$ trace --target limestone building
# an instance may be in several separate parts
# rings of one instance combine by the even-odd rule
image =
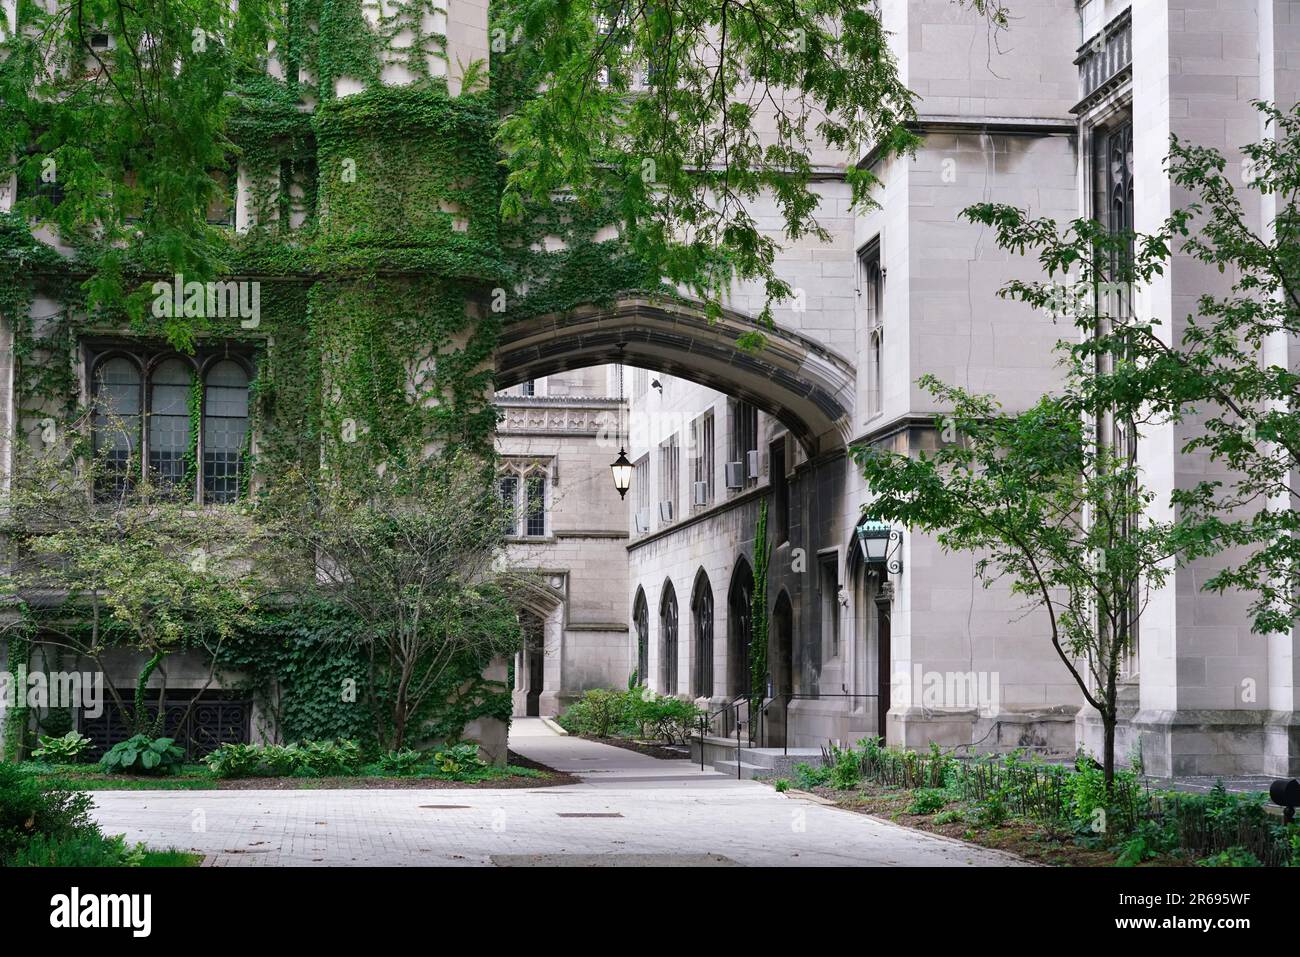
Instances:
[[[1010,278],[1036,278],[1034,264],[1000,250],[989,233],[958,218],[975,201],[1007,202],[1059,220],[1092,215],[1113,229],[1153,230],[1182,200],[1162,165],[1170,135],[1226,150],[1235,183],[1244,176],[1239,146],[1263,135],[1252,99],[1300,100],[1300,0],[1011,0],[1011,29],[995,37],[978,15],[948,0],[880,0],[903,83],[918,94],[920,149],[905,159],[820,151],[813,161],[825,240],[785,242],[776,262],[797,296],[779,309],[761,352],[735,348],[764,305],[761,288],[738,286],[718,318],[688,303],[631,293],[546,314],[504,315],[488,361],[499,414],[497,492],[515,507],[508,538],[513,559],[538,571],[538,585],[521,610],[531,640],[515,661],[514,712],[552,714],[583,689],[639,681],[719,710],[714,729],[731,731],[726,704],[751,693],[755,530],[762,503],[768,507],[770,637],[760,738],[808,745],[881,733],[892,744],[1071,750],[1097,743],[1096,726],[1037,622],[1003,589],[978,586],[972,556],[944,554],[930,537],[872,525],[871,497],[849,457],[852,446],[874,444],[908,452],[937,442],[922,374],[998,397],[1009,410],[1027,407],[1058,381],[1052,348],[1061,332],[1044,317],[995,295]],[[490,55],[487,0],[448,0],[421,13],[418,35],[440,41],[440,55],[414,56],[399,32],[377,30],[372,5],[357,5],[375,52],[324,78],[272,55],[267,70],[296,97],[274,117],[290,129],[272,166],[237,163],[230,200],[212,223],[236,236],[264,227],[292,249],[298,228],[317,229],[327,252],[370,270],[335,284],[336,275],[274,275],[276,291],[294,293],[281,343],[292,341],[309,306],[345,325],[349,306],[367,304],[385,264],[421,291],[410,310],[452,302],[456,318],[492,319],[491,293],[506,255],[490,200],[474,190],[495,175],[490,112],[461,102],[461,69]],[[1300,773],[1300,654],[1295,635],[1251,635],[1243,597],[1200,592],[1214,561],[1182,568],[1149,607],[1127,676],[1120,753],[1138,752],[1151,773]],[[244,450],[265,452],[275,430],[250,415],[250,385],[277,365],[263,361],[275,335],[215,337],[181,358],[120,328],[60,333],[67,309],[37,282],[26,316],[0,315],[0,461],[7,482],[16,438],[39,423],[16,393],[24,372],[14,337],[27,328],[67,345],[64,404],[86,403],[98,389],[116,390],[159,430],[147,440],[161,467],[184,457],[182,417],[203,431],[193,488],[196,505],[220,506],[243,489]],[[1176,333],[1198,295],[1226,283],[1181,254],[1136,305]],[[1138,436],[1139,457],[1157,494],[1205,476],[1205,463],[1175,454],[1191,423]],[[624,501],[610,484],[608,418],[621,412],[635,477]],[[880,177],[876,209],[853,210],[844,174],[849,164],[867,165]],[[250,737],[250,702],[230,700],[230,740]],[[865,540],[890,535],[887,562],[866,561]],[[402,197],[403,207],[366,219],[373,196]],[[536,245],[558,258],[568,240],[548,235]],[[779,231],[780,214],[759,204],[760,223]],[[1249,214],[1259,227],[1269,215],[1252,196]],[[605,224],[587,245],[618,241]],[[178,668],[177,691],[195,685],[188,669]],[[19,186],[8,182],[0,198],[7,212]],[[501,728],[482,732],[502,757]],[[934,675],[943,691],[937,703],[924,693]],[[389,139],[374,115],[404,131]],[[198,383],[199,406],[179,414]],[[402,357],[422,373],[426,355]],[[249,276],[271,261],[252,256]],[[11,31],[18,4],[4,2]]]
[[[518,715],[554,715],[586,689],[623,686],[628,678],[626,592],[627,588],[626,533],[620,500],[610,480],[609,464],[617,453],[612,447],[625,404],[619,397],[620,366],[597,366],[528,381],[498,394],[496,404],[502,416],[497,428],[498,491],[511,514],[506,532],[510,562],[537,574],[522,614],[526,642],[514,661],[514,713]]]
[[[934,408],[916,382],[922,374],[999,397],[1008,409],[1024,408],[1053,386],[1056,374],[1051,348],[1061,331],[1027,308],[995,297],[1005,281],[1034,275],[1032,264],[1000,251],[985,229],[958,220],[961,209],[980,200],[1009,203],[1062,221],[1088,214],[1114,229],[1154,230],[1181,198],[1162,166],[1170,134],[1225,150],[1234,182],[1242,181],[1239,146],[1262,137],[1256,96],[1290,107],[1300,94],[1300,3],[1275,0],[1186,3],[1175,0],[1049,0],[1015,5],[1012,29],[994,42],[978,19],[942,0],[886,0],[881,5],[906,85],[920,95],[916,158],[827,157],[821,211],[831,244],[794,244],[780,258],[782,273],[803,296],[776,320],[797,360],[717,378],[672,357],[646,361],[630,393],[632,423],[644,420],[629,504],[629,651],[652,686],[717,709],[748,690],[747,646],[757,503],[767,500],[772,559],[768,586],[770,633],[765,743],[813,744],[882,733],[890,743],[922,747],[932,740],[981,748],[1031,747],[1060,752],[1100,745],[1099,729],[1035,619],[1003,590],[979,587],[971,555],[945,555],[929,537],[898,528],[898,571],[865,565],[855,530],[870,517],[870,496],[845,454],[851,445],[880,444],[904,452],[934,443]],[[1200,561],[1180,570],[1151,602],[1126,676],[1119,756],[1137,755],[1154,775],[1245,772],[1293,775],[1300,769],[1300,651],[1294,634],[1251,635],[1243,595],[1208,595],[1198,589],[1215,565]],[[1223,291],[1225,281],[1177,254],[1169,271],[1135,304],[1176,331],[1202,291]],[[1138,437],[1140,460],[1157,494],[1204,476],[1205,465],[1174,452],[1186,434],[1170,426]],[[878,209],[853,215],[834,171],[850,160],[870,165],[881,178]],[[821,392],[830,422],[792,408],[779,373],[799,380],[805,394]],[[743,289],[731,303],[742,314],[757,307]],[[924,691],[936,677],[945,691],[937,705]],[[1253,226],[1268,215],[1252,198]]]

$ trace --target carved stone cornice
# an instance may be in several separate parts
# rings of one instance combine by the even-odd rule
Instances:
[[[618,428],[618,400],[570,400],[564,401],[552,399],[548,401],[508,402],[498,401],[498,406],[504,414],[497,430],[498,435],[530,434],[585,436],[594,437],[603,434],[613,434]]]

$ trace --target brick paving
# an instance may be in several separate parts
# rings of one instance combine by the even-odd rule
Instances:
[[[555,734],[539,720],[515,719],[510,746],[523,756],[578,775],[582,784],[537,789],[481,790],[107,791],[95,793],[96,816],[107,833],[125,833],[129,841],[202,852],[208,866],[389,865],[438,866],[658,865],[675,866],[789,865],[1003,865],[1022,863],[1007,855],[903,828],[797,797],[778,794],[770,786],[735,779],[684,761],[665,761],[618,748]]]

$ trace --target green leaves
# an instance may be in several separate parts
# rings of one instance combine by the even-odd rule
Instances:
[[[642,5],[623,2],[574,3],[570,0],[509,0],[494,7],[494,34],[503,41],[492,74],[507,111],[498,136],[508,169],[500,208],[510,218],[562,191],[593,204],[612,196],[629,246],[655,274],[708,302],[718,303],[736,280],[761,283],[769,300],[761,320],[771,321],[770,304],[792,293],[774,267],[783,237],[760,220],[776,212],[785,241],[827,236],[818,219],[814,174],[826,166],[845,168],[855,204],[866,205],[876,177],[854,165],[873,146],[885,156],[908,153],[917,141],[905,125],[915,117],[912,93],[902,84],[875,4],[866,0],[687,0],[683,3]],[[971,7],[993,20],[1001,8],[978,0]]]
[[[936,418],[937,448],[908,454],[870,447],[853,450],[874,496],[869,507],[873,516],[933,534],[944,549],[976,553],[976,572],[986,585],[1001,579],[1031,607],[1043,609],[1045,632],[1088,700],[1108,720],[1113,720],[1118,669],[1131,644],[1148,592],[1164,583],[1174,562],[1185,559],[1197,544],[1181,524],[1154,520],[1147,511],[1154,497],[1143,486],[1141,472],[1124,450],[1102,442],[1085,426],[1087,409],[1077,388],[1046,397],[1022,414],[1006,414],[992,397],[975,395],[927,377],[921,383],[949,413]]]
[[[224,134],[231,102],[226,94],[241,69],[258,68],[269,10],[261,3],[240,4],[237,12],[221,0],[150,0],[132,5],[113,0],[84,0],[47,10],[36,4],[20,4],[20,30],[4,41],[0,70],[0,156],[13,157],[6,169],[19,177],[18,211],[47,222],[84,257],[92,273],[86,285],[89,307],[141,316],[141,304],[120,266],[125,251],[165,273],[183,273],[195,279],[208,279],[222,259],[222,236],[208,224],[209,205],[222,198],[226,186],[215,177],[226,172],[235,149]],[[102,33],[111,36],[106,48],[93,38]]]
[[[1245,157],[1238,171],[1220,151],[1172,139],[1167,164],[1172,183],[1192,198],[1151,234],[1109,234],[1091,219],[1062,225],[989,203],[970,207],[963,215],[995,229],[1000,246],[1036,256],[1046,280],[1011,282],[1002,293],[1072,322],[1079,334],[1061,343],[1085,410],[1119,409],[1139,434],[1156,425],[1176,425],[1182,454],[1210,456],[1226,475],[1173,491],[1170,502],[1180,513],[1180,537],[1188,557],[1240,547],[1247,556],[1212,576],[1205,586],[1214,591],[1237,589],[1253,592],[1253,630],[1263,633],[1287,630],[1300,613],[1300,513],[1292,506],[1292,476],[1300,463],[1300,370],[1282,342],[1300,331],[1300,104],[1285,112],[1266,102],[1256,103],[1269,135],[1242,148]],[[1173,327],[1166,330],[1156,318],[1114,303],[1142,303],[1141,289],[1163,275],[1174,256],[1210,267],[1227,278],[1216,288],[1205,286],[1191,314],[1173,316]],[[1060,280],[1067,275],[1082,293],[1080,310],[1061,310]],[[1269,210],[1262,228],[1254,227],[1255,209]]]
[[[167,772],[179,770],[185,753],[174,744],[174,739],[167,737],[152,738],[148,735],[138,734],[114,746],[102,756],[100,765],[103,770],[110,773],[149,774]]]

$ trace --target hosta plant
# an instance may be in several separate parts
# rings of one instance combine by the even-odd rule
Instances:
[[[111,773],[146,774],[160,774],[178,770],[184,758],[184,752],[174,744],[174,739],[167,737],[154,738],[141,734],[113,746],[100,760],[101,769]]]
[[[443,748],[435,753],[434,758],[438,770],[444,774],[451,775],[458,775],[473,772],[482,768],[487,764],[479,756],[479,745],[472,743],[460,743]]]
[[[84,736],[75,730],[71,730],[59,737],[42,736],[39,740],[40,747],[33,751],[33,758],[54,763],[76,763],[92,743],[90,738]]]
[[[233,778],[255,776],[262,768],[262,750],[253,744],[225,743],[201,760],[218,778]]]
[[[413,775],[418,773],[428,765],[428,758],[420,752],[409,748],[405,748],[400,750],[390,751],[379,758],[378,765],[379,770],[386,774],[405,775]]]

